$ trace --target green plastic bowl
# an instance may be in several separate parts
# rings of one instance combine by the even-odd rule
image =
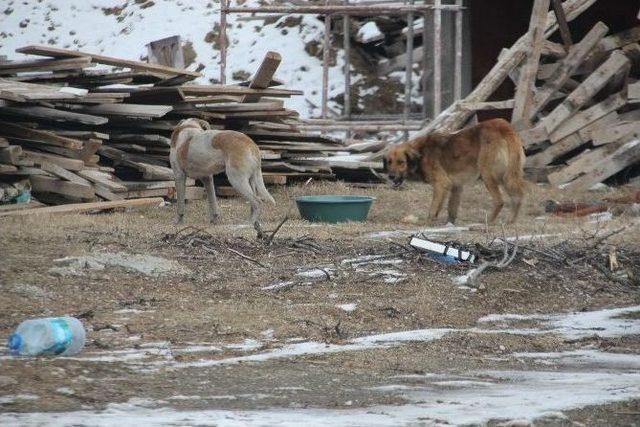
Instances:
[[[317,195],[315,196],[300,196],[295,199],[301,216],[308,221],[317,222],[336,223],[350,221],[365,221],[372,203],[375,199],[374,197],[364,196],[340,195]]]

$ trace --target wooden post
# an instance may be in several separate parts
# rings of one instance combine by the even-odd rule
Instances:
[[[343,17],[343,44],[345,57],[344,80],[345,83],[344,88],[344,109],[343,114],[347,119],[351,119],[351,96],[350,89],[351,85],[350,70],[350,17],[346,13]],[[346,130],[346,138],[348,141],[351,137],[351,130]],[[344,5],[348,6],[350,0],[344,0]]]
[[[229,0],[220,0],[221,9],[220,16],[220,32],[219,36],[220,54],[220,84],[226,84],[226,57],[227,53],[226,38],[227,16],[227,10]]]
[[[455,13],[455,54],[454,77],[454,102],[462,99],[462,60],[463,52],[462,54],[463,44],[463,10],[457,10]],[[463,7],[463,0],[456,0],[456,6]]]
[[[428,34],[427,21],[428,23],[429,12],[425,12],[423,15],[422,44],[422,84],[423,106],[423,119],[427,119],[428,115],[429,87],[429,75],[428,71],[429,67],[428,44],[429,39]]]
[[[250,82],[249,88],[256,89],[264,89],[268,88],[277,69],[281,61],[281,56],[278,52],[270,51],[266,53],[265,57]],[[262,96],[256,94],[254,95],[245,95],[242,100],[242,102],[258,102]]]
[[[328,114],[328,73],[330,49],[331,23],[332,15],[328,14],[325,17],[323,51],[323,62],[322,85],[322,110],[321,114],[322,118],[327,118]]]
[[[568,52],[571,47],[573,43],[565,14],[563,9],[561,0],[552,0],[553,9],[555,13],[557,20],[561,36],[565,50]]]
[[[544,39],[544,30],[546,26],[547,15],[550,0],[535,0],[532,10],[528,34],[530,47],[527,59],[519,75],[518,82],[516,86],[515,103],[512,118],[512,123],[519,129],[524,129],[530,127],[529,112],[531,110],[534,96],[535,83]]]
[[[151,42],[147,44],[148,56],[148,63],[157,64],[180,69],[185,68],[183,53],[180,36],[176,35]]]
[[[433,81],[434,85],[433,100],[433,112],[434,116],[439,115],[442,109],[442,54],[441,50],[442,46],[441,33],[441,0],[435,0],[434,4],[435,8],[433,12],[433,26],[434,30],[433,45]]]
[[[405,67],[405,94],[403,114],[403,120],[405,124],[409,119],[411,104],[412,75],[413,65],[414,28],[414,15],[412,11],[407,14],[407,23],[408,27],[406,44],[407,60]],[[415,0],[409,0],[409,4],[413,6]],[[408,140],[408,131],[403,132]]]

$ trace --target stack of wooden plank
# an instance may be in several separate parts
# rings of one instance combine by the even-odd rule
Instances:
[[[284,184],[289,177],[332,177],[332,170],[325,159],[330,153],[343,149],[338,141],[318,135],[301,133],[298,129],[297,113],[284,107],[282,98],[299,95],[300,91],[279,88],[273,76],[281,59],[276,52],[269,53],[251,80],[239,85],[200,85],[189,82],[198,77],[199,73],[164,66],[45,46],[27,46],[17,51],[48,58],[0,63],[0,179],[7,180],[29,177],[33,193],[39,200],[52,204],[100,200],[116,200],[141,197],[171,196],[174,191],[173,175],[169,164],[170,134],[177,123],[184,118],[197,117],[208,121],[213,129],[233,129],[245,132],[260,145],[266,183]],[[191,198],[201,198],[205,194],[191,180],[187,195]]]
[[[581,40],[573,41],[568,24],[597,0],[568,0],[563,3],[555,0],[535,0],[528,33],[523,36],[509,49],[505,49],[492,70],[465,100],[453,105],[418,134],[425,134],[439,128],[460,129],[479,110],[513,109],[512,123],[520,133],[528,156],[526,166],[531,175],[572,190],[585,190],[640,163],[640,26],[613,35],[605,23],[597,22]],[[516,85],[515,98],[505,101],[486,101],[508,76]],[[559,28],[563,43],[552,42],[548,38]]]

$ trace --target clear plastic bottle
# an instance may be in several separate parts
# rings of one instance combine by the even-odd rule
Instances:
[[[25,356],[48,355],[54,355],[69,356],[79,353],[84,347],[86,335],[85,330],[82,324],[78,319],[71,317],[56,317],[54,318],[42,318],[23,321],[12,335],[8,338],[8,346],[9,350],[12,354]]]

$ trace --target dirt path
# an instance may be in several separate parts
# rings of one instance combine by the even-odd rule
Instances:
[[[507,269],[481,275],[481,289],[455,285],[455,278],[468,272],[469,266],[440,264],[402,247],[411,233],[425,225],[402,223],[402,217],[424,198],[422,185],[400,192],[382,189],[364,191],[379,197],[368,223],[317,227],[294,218],[286,224],[270,247],[256,242],[250,230],[232,219],[245,217],[246,206],[236,199],[223,201],[224,224],[204,228],[204,206],[190,206],[189,228],[179,231],[170,224],[171,208],[102,215],[12,220],[0,223],[4,257],[0,270],[0,336],[7,336],[23,318],[67,314],[80,316],[88,331],[87,348],[75,358],[21,359],[0,353],[0,425],[105,425],[138,423],[184,425],[380,425],[497,424],[510,420],[536,420],[536,425],[630,425],[640,422],[640,295],[637,288],[595,268],[604,249],[590,250],[595,238],[625,226],[625,231],[610,238],[625,272],[633,275],[640,255],[637,219],[622,216],[603,222],[594,217],[577,221],[544,217],[538,202],[557,195],[537,188],[518,227],[504,229],[505,236],[519,236],[519,244],[573,257],[581,253],[594,256],[571,264],[557,262],[529,250]],[[456,228],[436,227],[425,230],[430,237],[485,245],[504,231],[482,226],[486,201],[470,195],[463,206],[463,226]],[[276,194],[279,204],[266,220],[275,225],[288,206],[286,194]],[[318,185],[306,191],[323,192],[328,188]],[[340,192],[363,192],[343,187]]]

